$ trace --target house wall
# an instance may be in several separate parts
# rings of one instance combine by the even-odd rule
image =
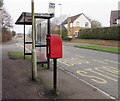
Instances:
[[[60,28],[56,26],[54,29],[56,31],[60,30],[58,29]]]
[[[72,36],[75,37],[75,32],[80,30],[82,28],[78,27],[72,27]]]
[[[91,28],[91,22],[82,14],[83,15],[79,15],[81,16],[79,17],[72,23],[70,23],[70,27],[77,27],[87,28]],[[66,24],[64,25],[67,30],[68,25],[69,24]],[[85,27],[85,23],[88,22],[88,26],[86,27]],[[77,22],[79,22],[79,25],[77,25]]]
[[[110,27],[120,26],[120,19],[117,19],[115,24],[113,21],[115,19],[110,19]]]
[[[68,29],[68,35],[68,36],[72,36],[74,38],[76,34],[74,33],[78,32],[81,28],[91,28],[91,23],[86,17],[83,13],[82,15],[81,15],[72,23],[70,23],[70,28],[68,28],[68,26],[68,24],[66,24],[64,25],[66,29]],[[89,26],[85,26],[86,22],[88,25]]]
[[[68,24],[66,24],[64,25],[66,29],[68,28]],[[74,26],[73,25],[73,23],[70,23],[70,27]]]
[[[91,28],[91,22],[82,14],[81,16],[76,19],[73,23],[73,27],[80,26],[81,27],[90,28]],[[88,25],[87,27],[85,25],[85,24],[87,21]],[[79,26],[78,23],[77,22],[79,22]]]

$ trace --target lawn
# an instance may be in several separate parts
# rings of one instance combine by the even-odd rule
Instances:
[[[23,60],[24,56],[24,53],[22,52],[8,52],[8,55],[14,57],[18,58],[22,58]],[[26,59],[31,59],[31,55],[26,55],[28,56],[25,56]]]
[[[24,59],[24,53],[22,52],[8,52],[8,54],[11,58],[15,59],[19,58],[20,59]],[[32,59],[31,55],[27,55],[26,54],[25,59],[31,60],[29,59]],[[44,64],[44,68],[47,69],[48,69],[47,66],[47,64]],[[38,64],[38,66],[42,66],[42,64]]]
[[[97,46],[87,45],[76,45],[73,47],[85,48],[90,49],[103,51],[116,53],[120,53],[120,49],[116,48],[108,47]]]

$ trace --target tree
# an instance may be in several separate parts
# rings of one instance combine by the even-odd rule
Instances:
[[[102,27],[102,26],[101,22],[100,22],[96,20],[92,20],[91,23],[91,27],[93,28],[97,28]]]
[[[17,34],[16,33],[15,31],[12,31],[12,35],[13,37]]]
[[[51,27],[53,27],[53,28],[57,25],[61,25],[59,24],[63,23],[64,20],[67,19],[67,15],[62,15],[59,17],[54,17],[51,22]]]
[[[0,0],[0,9],[2,7],[4,3],[3,4],[3,0]]]
[[[0,17],[2,20],[2,27],[8,29],[12,28],[13,26],[12,19],[8,12],[3,8],[1,13]]]
[[[97,28],[102,27],[102,23],[98,21],[99,20],[92,19],[88,17],[88,18],[91,22],[91,27],[93,28]]]

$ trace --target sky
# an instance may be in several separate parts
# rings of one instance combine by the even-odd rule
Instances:
[[[48,12],[48,8],[49,2],[52,2],[56,4],[55,11],[55,17],[57,17],[61,15],[60,10],[62,10],[62,14],[64,14],[68,16],[73,16],[78,14],[83,13],[87,16],[93,19],[97,20],[102,23],[102,26],[105,27],[109,27],[110,23],[109,24],[110,18],[110,14],[111,10],[117,10],[118,8],[118,4],[119,0],[34,0],[35,4],[35,12],[38,13],[46,13]],[[13,22],[14,23],[15,23],[19,16],[20,16],[22,12],[31,12],[31,0],[4,0],[4,5],[9,14],[12,16]],[[23,26],[19,25],[14,25],[14,30],[18,33],[23,33]],[[30,26],[28,26],[28,28],[26,30],[27,34]],[[61,6],[59,5],[60,3],[61,5]]]

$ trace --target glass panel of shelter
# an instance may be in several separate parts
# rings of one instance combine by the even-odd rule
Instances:
[[[36,44],[45,45],[46,45],[46,41],[47,27],[47,20],[45,19],[36,19]],[[41,62],[46,61],[47,61],[46,52],[46,47],[36,47],[37,55],[37,60]]]

